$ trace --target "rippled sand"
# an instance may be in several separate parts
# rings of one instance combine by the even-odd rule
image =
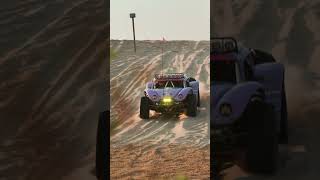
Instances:
[[[209,79],[209,41],[168,41],[163,44],[159,41],[137,41],[137,54],[133,54],[133,41],[119,41],[115,40],[111,42],[111,46],[116,52],[116,58],[111,61],[111,122],[119,122],[119,126],[115,129],[115,133],[111,138],[111,159],[112,175],[115,179],[124,178],[144,178],[169,177],[173,178],[180,170],[184,174],[196,179],[209,179],[209,145],[210,141],[209,134]],[[200,81],[201,107],[198,108],[198,113],[197,117],[189,117],[183,114],[178,117],[172,116],[167,116],[152,112],[152,117],[148,120],[144,120],[139,117],[139,108],[140,98],[143,94],[146,82],[152,80],[155,73],[160,73],[162,65],[161,57],[163,60],[163,64],[164,72],[182,72]],[[118,162],[126,164],[122,170]],[[134,156],[135,152],[141,152],[142,155]],[[163,45],[163,56],[162,58],[161,49],[162,44]],[[198,168],[200,164],[203,164],[203,169]],[[158,150],[163,153],[157,154]]]
[[[132,41],[111,41],[111,47],[117,52],[116,58],[111,61],[111,122],[115,121],[120,122],[115,134],[111,139],[113,144],[124,144],[148,141],[156,144],[177,142],[196,145],[205,145],[209,143],[209,125],[209,79],[209,42],[203,41],[170,41],[163,44],[159,41],[137,41],[137,47],[138,51],[135,55],[132,48]],[[144,120],[139,117],[139,108],[140,98],[143,94],[146,82],[152,80],[155,73],[161,72],[162,63],[160,58],[163,58],[164,72],[183,72],[190,76],[200,80],[201,107],[199,108],[197,117],[192,118],[182,114],[178,117],[166,116],[153,112],[150,120]],[[164,48],[163,57],[161,57],[161,44]]]
[[[111,162],[110,167],[111,175],[111,179],[174,179],[180,176],[187,177],[190,179],[209,179],[210,169],[210,150],[208,146],[200,148],[174,144],[155,147],[152,145],[143,144],[139,145],[125,145],[120,148],[111,148]]]
[[[0,179],[14,180],[18,179],[47,180],[56,180],[73,173],[73,171],[79,168],[90,166],[86,173],[94,177],[90,172],[94,165],[95,139],[99,112],[106,109],[106,84],[105,79],[107,66],[106,53],[106,44],[108,28],[105,2],[100,0],[74,0],[70,1],[32,0],[21,1],[13,0],[0,3],[0,94]],[[88,179],[84,177],[75,179]]]

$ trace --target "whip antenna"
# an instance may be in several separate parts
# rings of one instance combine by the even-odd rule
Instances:
[[[163,45],[165,41],[165,40],[164,36],[162,39],[161,52],[161,59],[162,65],[161,69],[162,67],[161,73],[163,74],[164,69],[163,66]]]
[[[162,66],[161,64],[162,68],[161,66],[162,69],[161,72],[163,76],[164,67],[163,69],[163,45],[165,41],[165,39],[166,38],[162,37],[161,50],[161,58]],[[165,87],[164,86],[162,93],[163,93],[163,97],[165,93],[164,92]]]

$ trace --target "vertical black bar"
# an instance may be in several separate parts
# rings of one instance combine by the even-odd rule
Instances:
[[[110,168],[109,170],[110,164],[110,121],[110,47],[110,2],[109,0],[105,0],[106,6],[106,11],[107,15],[106,22],[108,25],[106,34],[107,38],[106,39],[107,41],[106,56],[104,60],[106,65],[106,78],[104,79],[106,84],[106,92],[105,90],[106,96],[105,102],[106,108],[105,106],[103,110],[99,115],[98,124],[96,136],[96,151],[95,168],[96,172],[95,173],[97,180],[105,180],[110,179]]]
[[[107,122],[108,119],[110,119],[110,111],[105,111],[100,113],[98,123],[98,127],[96,141],[97,142],[96,149],[96,176],[98,180],[106,180],[110,178],[109,174],[108,163],[110,163],[110,158],[109,145],[110,141],[109,136],[110,123]]]
[[[214,174],[215,169],[214,168],[215,166],[214,161],[214,153],[213,148],[214,148],[213,144],[212,129],[212,123],[211,118],[213,117],[212,114],[212,103],[213,105],[212,98],[212,83],[211,85],[212,80],[212,76],[211,71],[212,67],[211,58],[211,51],[212,47],[211,42],[210,43],[210,120],[209,124],[210,128],[209,130],[210,138],[210,179],[212,179],[216,180],[216,177],[214,177],[215,173]],[[213,11],[213,1],[210,1],[210,40],[211,41],[213,34]]]

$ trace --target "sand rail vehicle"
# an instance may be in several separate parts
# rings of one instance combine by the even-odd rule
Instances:
[[[150,110],[162,113],[173,113],[177,115],[183,112],[186,112],[186,115],[193,117],[197,115],[197,107],[200,106],[200,101],[199,82],[192,77],[188,77],[182,73],[170,73],[166,74],[155,74],[153,81],[147,83],[144,91],[144,95],[141,99],[140,106],[140,117],[144,119],[149,119],[149,114]]]
[[[238,157],[239,152],[242,152],[240,167],[245,167],[245,170],[256,173],[262,173],[271,174],[275,172],[277,168],[278,145],[288,143],[288,132],[287,109],[284,78],[284,66],[280,63],[276,62],[272,55],[263,51],[255,49],[247,48],[239,44],[235,39],[227,37],[211,39],[210,56],[211,108],[211,138],[213,142],[213,146],[217,157]]]

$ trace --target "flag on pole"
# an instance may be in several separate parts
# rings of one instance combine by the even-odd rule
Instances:
[[[162,41],[161,46],[161,67],[162,65],[161,69],[162,67],[161,73],[162,75],[164,70],[163,65],[163,45],[165,41],[166,41],[164,37],[162,37],[162,39],[161,43]]]

